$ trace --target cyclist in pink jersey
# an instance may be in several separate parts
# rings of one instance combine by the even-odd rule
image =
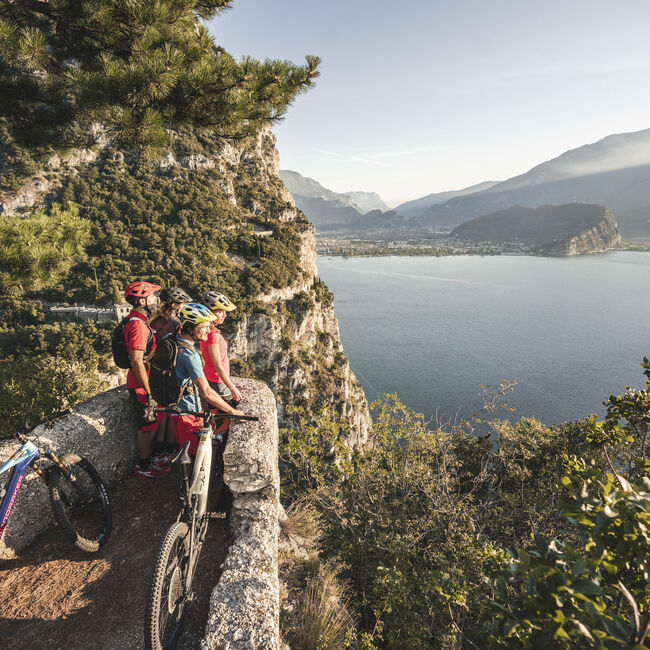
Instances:
[[[206,341],[200,341],[201,350],[204,360],[204,372],[210,386],[224,399],[235,403],[241,401],[242,397],[240,392],[230,378],[230,368],[228,352],[228,344],[218,329],[218,325],[224,322],[227,312],[235,310],[235,305],[222,293],[215,291],[208,291],[203,298],[203,304],[209,308],[216,318],[211,324],[211,329]]]

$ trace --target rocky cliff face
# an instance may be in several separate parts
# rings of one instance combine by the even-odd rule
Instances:
[[[450,234],[462,240],[474,242],[508,243],[528,246],[531,252],[542,255],[571,255],[600,252],[616,248],[621,239],[616,220],[605,207],[594,204],[573,203],[562,205],[547,205],[536,208],[516,206],[468,221],[455,228]]]
[[[621,237],[616,221],[610,213],[606,212],[601,221],[596,225],[566,240],[539,248],[540,254],[549,255],[570,256],[588,253],[601,252],[614,249],[621,243]]]
[[[279,177],[279,157],[271,130],[262,131],[255,140],[242,147],[215,141],[204,134],[174,133],[175,147],[158,161],[144,164],[128,152],[116,150],[98,127],[95,147],[50,157],[43,171],[24,179],[19,188],[0,197],[0,213],[8,216],[47,206],[59,199],[80,203],[82,215],[96,221],[99,239],[111,230],[105,243],[95,242],[88,259],[66,283],[66,291],[81,291],[74,286],[120,286],[126,279],[118,276],[123,256],[138,245],[145,263],[134,272],[146,277],[159,277],[161,283],[181,283],[189,255],[180,249],[177,232],[196,232],[196,243],[188,247],[190,257],[198,245],[204,250],[200,265],[213,258],[212,276],[227,294],[233,292],[241,307],[226,334],[230,341],[234,373],[266,380],[277,398],[281,425],[293,424],[287,405],[303,406],[308,413],[326,405],[350,426],[349,440],[357,444],[365,439],[369,423],[367,402],[343,352],[331,293],[317,277],[314,229],[297,208]],[[141,225],[136,225],[134,210],[140,196],[146,197],[156,192],[156,221],[140,214]],[[208,195],[219,203],[213,214],[200,221],[206,207],[197,208],[193,197]],[[200,278],[190,290],[196,297],[215,282],[199,268],[192,277]],[[176,205],[174,215],[166,214],[164,205]],[[129,281],[135,270],[131,261],[130,272],[123,273]],[[187,204],[178,208],[179,195]],[[85,272],[90,281],[78,282]],[[277,249],[285,257],[273,259]],[[108,193],[121,195],[111,202]]]
[[[318,279],[314,230],[311,224],[301,232],[299,270],[291,283],[259,295],[256,310],[242,317],[230,342],[231,358],[240,363],[234,366],[253,368],[252,374],[266,381],[278,400],[279,422],[283,425],[291,425],[293,420],[286,412],[286,405],[301,406],[307,410],[329,404],[350,427],[350,441],[354,444],[361,444],[366,438],[369,422],[367,402],[361,386],[352,372],[342,348],[332,293]],[[220,173],[214,177],[234,205],[238,203],[237,181],[243,167],[249,183],[261,190],[259,195],[247,201],[246,208],[256,215],[264,216],[269,202],[286,205],[276,217],[283,222],[301,221],[303,215],[295,206],[291,195],[279,179],[279,156],[272,133],[268,130],[259,135],[253,146],[242,150],[226,144],[214,164]]]

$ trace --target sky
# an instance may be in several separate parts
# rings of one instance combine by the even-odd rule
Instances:
[[[236,57],[281,58],[302,64],[305,54],[316,54],[323,60],[315,87],[296,99],[283,122],[274,127],[283,169],[294,170],[337,192],[360,190],[378,193],[391,205],[439,191],[454,190],[487,180],[505,180],[566,151],[614,134],[650,128],[650,3],[645,0],[560,0],[491,0],[390,0],[234,0],[233,8],[208,24],[215,41]]]

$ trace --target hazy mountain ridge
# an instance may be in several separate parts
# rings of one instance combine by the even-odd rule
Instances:
[[[299,196],[302,198],[319,198],[332,203],[337,207],[346,206],[354,208],[357,212],[362,213],[361,209],[349,195],[335,192],[326,188],[315,180],[311,178],[303,176],[297,172],[290,170],[279,170],[280,177],[285,186],[294,197]]]
[[[458,190],[446,191],[430,194],[420,198],[408,201],[397,206],[393,209],[400,214],[409,217],[420,216],[426,212],[431,206],[445,202],[454,198],[471,194],[482,191],[500,183],[500,181],[487,181]]]
[[[355,221],[364,215],[354,207],[327,200],[321,197],[305,197],[298,194],[292,194],[295,204],[310,220],[317,230],[325,230],[333,226],[345,226]]]
[[[382,212],[390,211],[390,207],[382,200],[379,194],[375,192],[355,191],[344,192],[344,195],[349,196],[364,214],[376,209]]]
[[[280,177],[284,184],[291,194],[297,207],[300,208],[318,230],[326,230],[334,228],[361,227],[369,227],[361,224],[372,224],[372,218],[390,210],[378,194],[373,192],[354,191],[347,193],[337,193],[326,188],[316,181],[291,170],[280,170]]]
[[[516,205],[535,207],[548,204],[566,204],[574,201],[604,205],[616,215],[622,234],[628,237],[650,237],[650,128],[639,132],[611,135],[599,141],[566,152],[556,158],[538,165],[527,172],[465,197],[456,197],[442,204],[432,206],[418,221],[423,225],[457,225],[479,216]]]
[[[458,226],[452,231],[451,235],[465,241],[484,242],[515,242],[534,247],[536,253],[551,255],[571,255],[609,250],[616,247],[620,242],[620,236],[615,219],[605,207],[599,205],[574,203],[565,205],[545,205],[538,208],[532,208],[519,205],[471,220]]]

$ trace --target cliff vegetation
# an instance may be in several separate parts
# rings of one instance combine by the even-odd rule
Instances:
[[[303,570],[324,590],[337,595],[338,618],[322,606],[319,620],[339,641],[339,647],[380,648],[647,648],[650,625],[650,456],[649,447],[650,363],[644,359],[647,388],[609,397],[605,420],[593,417],[549,427],[526,417],[515,424],[496,418],[495,411],[509,386],[486,395],[483,411],[462,422],[437,425],[406,408],[394,394],[372,405],[373,421],[365,453],[341,454],[339,423],[325,411],[315,426],[305,419],[300,428],[281,432],[282,495],[304,536],[316,541],[317,549],[303,561]],[[295,602],[300,599],[295,565],[288,572],[284,616],[295,621]],[[477,435],[476,423],[490,419],[488,435]],[[314,627],[304,604],[303,634]],[[328,457],[315,450],[329,449]]]
[[[9,435],[24,418],[33,421],[87,398],[114,380],[107,355],[112,325],[81,321],[61,322],[51,310],[52,303],[110,307],[121,288],[134,279],[145,279],[167,286],[183,286],[197,301],[208,288],[224,291],[238,306],[224,328],[231,341],[234,372],[266,379],[277,394],[288,376],[299,375],[286,399],[334,405],[342,415],[359,424],[367,417],[364,397],[343,356],[332,306],[317,281],[312,226],[296,208],[279,178],[278,156],[269,126],[281,119],[294,97],[310,87],[318,73],[316,56],[300,67],[285,61],[243,59],[238,63],[212,40],[202,22],[231,5],[223,0],[110,1],[100,4],[85,0],[81,2],[3,3],[0,9],[0,165],[3,181],[0,193],[0,370],[3,379],[0,436]],[[322,340],[318,359],[309,357],[309,343]],[[291,351],[280,344],[283,337],[295,340]],[[319,377],[326,372],[333,378],[324,384]]]

